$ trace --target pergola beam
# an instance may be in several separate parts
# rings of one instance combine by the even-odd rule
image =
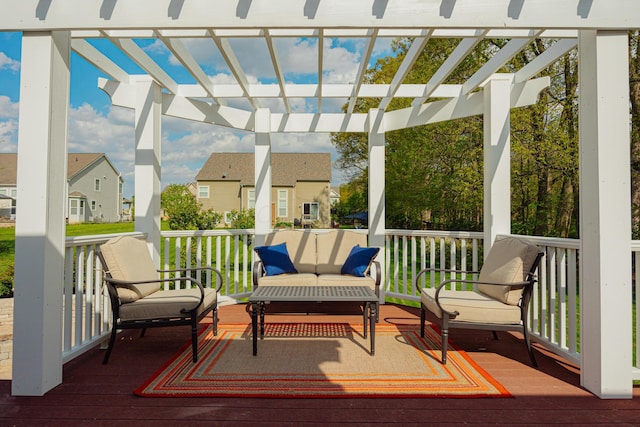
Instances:
[[[436,101],[414,108],[406,108],[385,113],[385,129],[389,131],[482,114],[482,93],[475,93],[465,97]],[[254,131],[254,114],[240,109],[215,105],[206,102],[163,93],[162,106],[163,114],[178,118],[207,123],[248,131]],[[271,113],[271,132],[366,132],[366,114],[326,113],[319,114],[307,113],[289,113],[285,114]],[[513,85],[511,89],[511,109],[534,104],[540,91],[550,85],[548,76]],[[131,85],[100,79],[99,85],[111,98],[113,105],[128,108],[135,108]]]
[[[605,1],[558,0],[553,3],[553,10],[549,11],[549,3],[544,1],[531,1],[495,0],[488,2],[473,0],[456,0],[448,12],[441,10],[442,0],[391,0],[381,1],[361,0],[322,0],[312,17],[305,13],[305,2],[298,0],[253,0],[240,9],[237,0],[217,0],[214,8],[207,2],[196,0],[146,0],[107,2],[103,0],[67,0],[63,2],[43,2],[39,0],[22,0],[0,14],[0,31],[42,31],[64,28],[68,30],[101,29],[216,28],[354,28],[370,28],[373,20],[379,28],[502,28],[524,29],[535,28],[560,29],[624,29],[637,27],[637,18],[640,14],[640,3],[636,0],[617,0],[614,6]],[[278,19],[273,20],[274,10],[278,11]]]

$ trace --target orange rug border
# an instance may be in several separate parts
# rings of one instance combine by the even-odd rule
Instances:
[[[345,393],[341,395],[331,394],[298,395],[294,394],[236,393],[222,393],[208,392],[204,393],[174,394],[165,393],[156,394],[143,391],[186,351],[191,349],[191,341],[189,340],[170,358],[164,363],[140,386],[132,392],[136,395],[141,397],[164,398],[235,398],[241,397],[250,398],[279,399],[343,399],[376,398],[391,399],[424,398],[444,399],[449,398],[459,399],[480,398],[513,398],[512,394],[490,374],[476,363],[465,351],[460,349],[449,340],[449,351],[455,351],[492,386],[496,389],[497,394],[481,393],[465,395],[441,393],[401,393],[385,393],[377,394],[365,393],[361,394],[355,393]],[[385,325],[376,325],[376,329],[383,328],[414,327],[418,329],[419,325]],[[250,330],[251,324],[240,323],[242,324],[229,324],[219,325],[219,328],[229,327],[234,328],[246,327]],[[206,333],[211,324],[207,324],[198,331],[198,338]],[[341,322],[351,328],[357,331],[357,325]],[[439,334],[439,329],[434,325],[427,326]],[[305,322],[283,322],[287,324],[305,324]],[[314,324],[318,325],[334,323],[328,322]]]

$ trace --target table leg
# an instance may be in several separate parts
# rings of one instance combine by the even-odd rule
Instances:
[[[257,354],[257,336],[258,330],[257,326],[258,308],[258,304],[256,303],[252,303],[251,308],[252,329],[253,351],[253,355],[256,356]]]
[[[368,313],[370,310],[370,304],[369,302],[365,302],[363,308],[363,337],[367,339],[367,319]]]
[[[369,304],[369,314],[370,326],[370,330],[371,338],[370,336],[371,348],[371,355],[375,355],[375,327],[377,315],[378,307],[378,302],[374,302]]]
[[[262,339],[264,338],[265,324],[265,303],[261,301],[260,306],[260,338]]]

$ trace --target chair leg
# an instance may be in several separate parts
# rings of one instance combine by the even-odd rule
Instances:
[[[526,346],[528,351],[532,366],[535,368],[539,367],[538,366],[531,344],[528,334],[526,324],[525,325],[523,329],[523,334]]]
[[[447,358],[448,338],[448,330],[443,327],[442,332],[442,365],[446,365]]]
[[[421,304],[420,319],[420,335],[423,339],[425,335],[425,328],[426,312],[425,308],[423,304]]]
[[[142,328],[140,335],[140,338],[143,338],[145,336],[146,330],[148,328]]]
[[[107,364],[110,357],[110,355],[114,345],[117,332],[116,324],[114,323],[109,341],[108,347],[104,356],[102,364]]]
[[[499,340],[498,336],[496,331],[492,331],[492,334],[495,340]]]
[[[442,326],[441,338],[442,344],[442,365],[446,365],[447,358],[448,340],[448,319],[447,315],[443,313]]]
[[[218,328],[218,318],[217,307],[216,307],[212,310],[213,324],[213,335],[216,336],[217,336]]]
[[[198,354],[197,352],[198,348],[197,325],[197,319],[194,317],[192,321],[191,335],[192,341],[192,347],[193,363],[197,362],[198,358]]]

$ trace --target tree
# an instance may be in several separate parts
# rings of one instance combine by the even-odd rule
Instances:
[[[513,233],[578,238],[578,197],[577,54],[573,51],[540,73],[551,78],[551,87],[541,94],[539,102],[533,106],[511,111],[511,123]],[[483,118],[478,116],[386,133],[386,188],[387,228],[416,228],[427,213],[430,217],[431,227],[445,229],[480,230],[483,225]],[[351,172],[351,178],[366,182],[368,172],[367,135],[361,134],[335,134],[331,136],[340,156],[337,165]],[[425,83],[457,45],[457,40],[435,39],[428,43],[403,83]],[[463,83],[486,62],[491,53],[503,47],[506,40],[483,40],[451,74],[446,83]],[[365,77],[366,82],[388,83],[400,65],[410,44],[410,39],[398,39],[393,44],[394,54],[379,60]],[[546,40],[535,40],[499,72],[514,72],[546,50],[553,42]],[[360,99],[355,107],[359,113],[376,106],[376,100]],[[410,100],[397,98],[389,105],[390,110],[408,107]],[[636,38],[635,58],[638,43]]]
[[[171,184],[163,191],[160,199],[162,208],[169,219],[169,227],[173,230],[208,230],[214,228],[222,219],[222,215],[210,209],[202,212],[202,206],[196,199],[187,186],[183,184]]]

